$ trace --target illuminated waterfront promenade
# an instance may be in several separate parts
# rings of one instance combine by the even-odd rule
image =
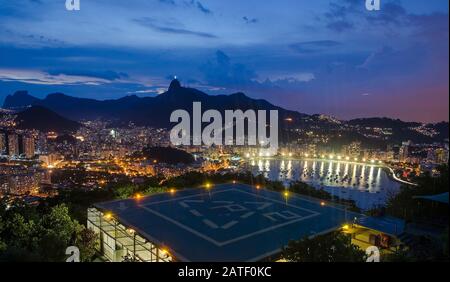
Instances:
[[[388,173],[393,172],[382,163],[377,161],[359,162],[355,161],[306,158],[302,159],[290,158],[263,158],[249,159],[250,170],[256,175],[261,174],[271,180],[276,180],[281,181],[287,184],[293,181],[301,181],[309,184],[319,189],[323,189],[338,197],[342,198],[355,200],[361,208],[370,208],[374,206],[385,204],[386,200],[393,195],[398,192],[400,184],[393,179]]]

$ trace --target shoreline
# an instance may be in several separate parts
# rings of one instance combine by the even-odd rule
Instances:
[[[360,165],[365,165],[377,167],[380,167],[384,169],[387,175],[391,180],[399,183],[408,185],[413,186],[418,186],[418,184],[406,181],[399,178],[395,175],[394,170],[390,167],[383,163],[382,164],[378,163],[357,162],[349,160],[334,160],[318,158],[301,158],[291,157],[287,158],[279,157],[259,157],[255,158],[249,158],[245,161],[254,160],[271,160],[292,161],[292,160],[296,161],[300,161],[304,160],[309,161],[322,161],[335,162]]]

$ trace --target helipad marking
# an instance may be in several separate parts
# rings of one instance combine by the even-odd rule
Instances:
[[[261,198],[270,201],[268,202],[244,202],[244,204],[259,205],[255,210],[262,210],[274,204],[272,203],[278,203],[291,208],[307,211],[310,214],[306,216],[302,216],[287,210],[276,213],[269,213],[269,219],[275,222],[283,219],[288,221],[255,231],[238,237],[223,241],[218,241],[178,221],[150,208],[150,206],[173,201],[179,201],[178,203],[184,208],[191,208],[191,204],[195,203],[200,204],[208,202],[204,200],[186,200],[193,197],[206,196],[203,194],[199,194],[155,202],[140,206],[145,210],[154,214],[210,242],[219,247],[220,247],[252,237],[256,235],[280,228],[284,226],[315,217],[321,214],[320,213],[278,200],[236,189],[232,190],[225,190],[212,192],[211,194],[235,191]],[[245,219],[255,214],[255,212],[251,212],[251,210],[241,205],[233,204],[235,201],[209,201],[209,203],[226,204],[220,208],[224,208],[231,212],[239,212],[249,210],[250,212],[246,213],[239,217]],[[216,223],[209,219],[204,218],[201,222],[212,229],[219,229],[217,228],[227,229],[231,228],[240,222],[236,220],[232,220],[222,225]],[[205,216],[195,209],[189,209],[190,212],[194,211],[193,214],[197,212],[201,214],[200,218]],[[217,206],[209,209],[219,208]]]

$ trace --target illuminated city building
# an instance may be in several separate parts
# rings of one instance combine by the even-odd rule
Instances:
[[[22,149],[21,153],[27,158],[30,158],[34,157],[35,153],[35,141],[33,137],[27,135],[23,135],[22,138]]]
[[[13,133],[8,133],[7,136],[7,151],[9,156],[18,156],[19,154],[19,137],[17,134]]]
[[[0,131],[0,155],[2,155],[6,153],[7,147],[7,145],[6,141],[7,143],[6,134],[4,132]]]

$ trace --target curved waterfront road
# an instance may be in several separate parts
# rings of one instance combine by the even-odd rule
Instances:
[[[390,167],[384,164],[372,164],[357,162],[342,160],[334,160],[332,161],[350,163],[362,165],[370,165],[388,168],[393,179],[394,180],[401,183],[413,186],[418,186],[418,184],[406,181],[401,179],[396,176],[394,170]],[[319,161],[324,159],[308,158],[300,158],[290,157],[292,158],[288,158],[288,160],[315,160]],[[255,157],[258,159],[269,159],[267,160],[276,159],[284,159],[286,158],[278,157]]]
[[[385,167],[389,169],[394,180],[398,181],[398,182],[413,186],[418,186],[418,184],[406,181],[401,179],[396,176],[394,171],[391,167],[385,166]]]

